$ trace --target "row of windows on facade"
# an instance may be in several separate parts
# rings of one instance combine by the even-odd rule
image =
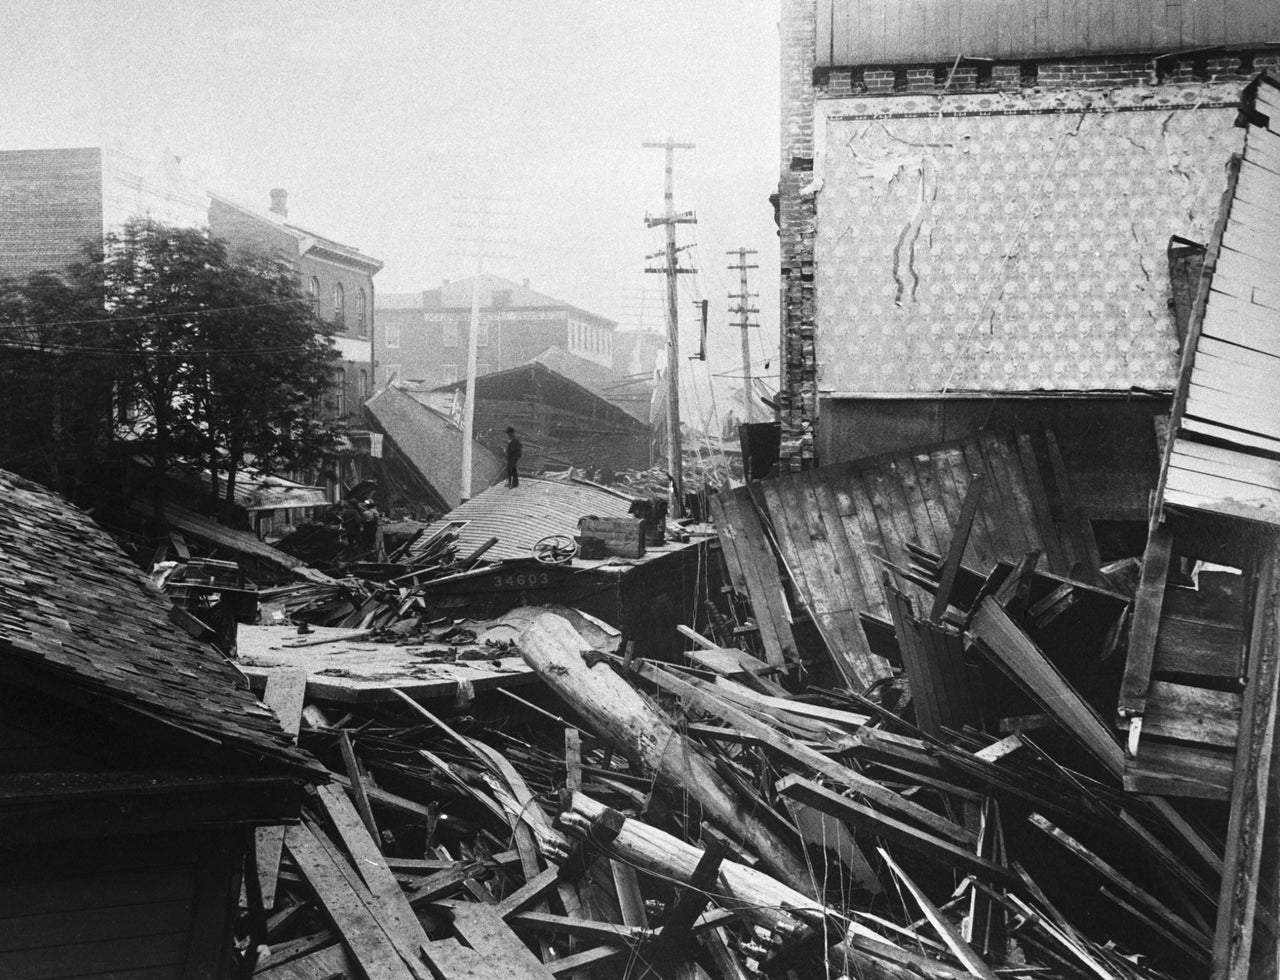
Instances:
[[[574,323],[570,325],[572,343],[576,348],[601,353],[611,353],[611,339],[608,333],[602,329],[592,328],[585,324]],[[442,325],[442,340],[444,347],[459,347],[461,333],[466,327],[467,321],[445,321]],[[384,320],[384,346],[393,347],[400,347],[400,324],[393,320]],[[490,343],[489,322],[482,320],[478,323],[477,338],[477,347],[487,347]],[[363,308],[363,292],[361,292],[361,304]]]
[[[347,383],[347,372],[343,369],[338,369],[334,378],[334,387],[336,410],[336,414],[340,417],[347,415],[346,387]],[[356,392],[359,404],[363,404],[370,397],[369,384],[369,376],[367,370],[362,368],[358,372],[356,378]]]
[[[340,329],[346,329],[345,289],[340,282],[334,284],[333,297],[333,324]],[[357,335],[362,337],[367,336],[367,297],[363,288],[357,288],[356,305],[356,322],[355,326]],[[308,289],[312,313],[317,318],[321,317],[320,298],[320,280],[313,276],[310,280]]]

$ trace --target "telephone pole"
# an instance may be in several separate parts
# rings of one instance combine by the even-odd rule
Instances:
[[[748,256],[757,254],[756,250],[740,248],[725,254],[732,256],[736,255],[739,260],[738,264],[727,266],[731,270],[740,270],[740,294],[729,294],[729,300],[738,300],[737,305],[730,305],[729,313],[738,317],[737,324],[741,331],[743,373],[747,423],[754,423],[754,397],[749,338],[749,329],[759,327],[758,322],[750,322],[750,315],[758,313],[760,309],[749,305],[752,298],[760,294],[748,292],[748,269],[756,269],[759,265],[746,263]]]
[[[464,502],[472,497],[472,477],[476,378],[481,315],[480,296],[485,258],[494,257],[494,246],[510,244],[497,235],[497,231],[505,231],[512,215],[510,211],[496,211],[494,199],[487,195],[467,197],[459,195],[454,205],[471,222],[454,222],[453,227],[467,243],[456,253],[475,258],[476,263],[473,283],[466,369],[460,490],[460,498]]]
[[[675,149],[694,149],[696,144],[679,142],[668,136],[664,141],[649,141],[642,143],[645,148],[662,148],[665,152],[664,212],[661,217],[645,216],[646,227],[666,226],[666,248],[645,258],[652,259],[664,257],[663,267],[646,267],[646,273],[660,273],[666,275],[667,295],[667,461],[674,492],[673,515],[677,519],[683,517],[683,483],[678,385],[679,373],[677,276],[695,271],[678,265],[678,253],[690,246],[677,248],[675,225],[682,223],[697,223],[693,211],[676,213],[673,201],[673,175],[674,153]]]

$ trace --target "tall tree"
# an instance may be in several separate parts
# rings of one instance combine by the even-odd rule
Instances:
[[[106,310],[112,321],[120,390],[136,407],[138,447],[149,457],[156,478],[154,500],[157,519],[163,521],[163,477],[177,458],[203,459],[216,492],[218,474],[225,474],[225,501],[232,501],[236,476],[249,458],[266,470],[312,463],[336,444],[341,426],[324,407],[336,354],[325,327],[310,312],[292,269],[271,257],[232,256],[224,243],[197,229],[175,228],[147,219],[135,219],[105,238],[100,272]]]
[[[0,466],[42,483],[74,500],[81,500],[81,487],[95,474],[109,446],[111,431],[111,383],[113,374],[109,323],[103,321],[101,296],[91,262],[65,270],[62,274],[42,273],[0,281]]]

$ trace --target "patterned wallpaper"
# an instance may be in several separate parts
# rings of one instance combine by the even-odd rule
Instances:
[[[820,390],[836,392],[1004,391],[1172,388],[1176,373],[1177,341],[1169,306],[1168,236],[1208,240],[1225,184],[1225,162],[1241,145],[1234,124],[1237,87],[1203,85],[1162,90],[1136,89],[1103,92],[827,100],[820,160],[816,254],[817,346]]]

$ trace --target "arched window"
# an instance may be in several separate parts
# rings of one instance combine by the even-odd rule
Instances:
[[[334,284],[333,303],[334,301],[334,314],[333,321],[336,327],[343,328],[345,323],[345,294],[341,282]]]
[[[342,418],[346,416],[347,412],[346,407],[346,373],[344,369],[338,369],[335,375],[335,402],[336,414],[338,418]]]
[[[357,333],[359,337],[367,337],[367,317],[366,294],[363,288],[359,288],[357,295],[357,306],[356,310],[357,322]]]
[[[313,276],[309,282],[309,297],[312,314],[318,319],[320,315],[320,284],[318,278]]]

